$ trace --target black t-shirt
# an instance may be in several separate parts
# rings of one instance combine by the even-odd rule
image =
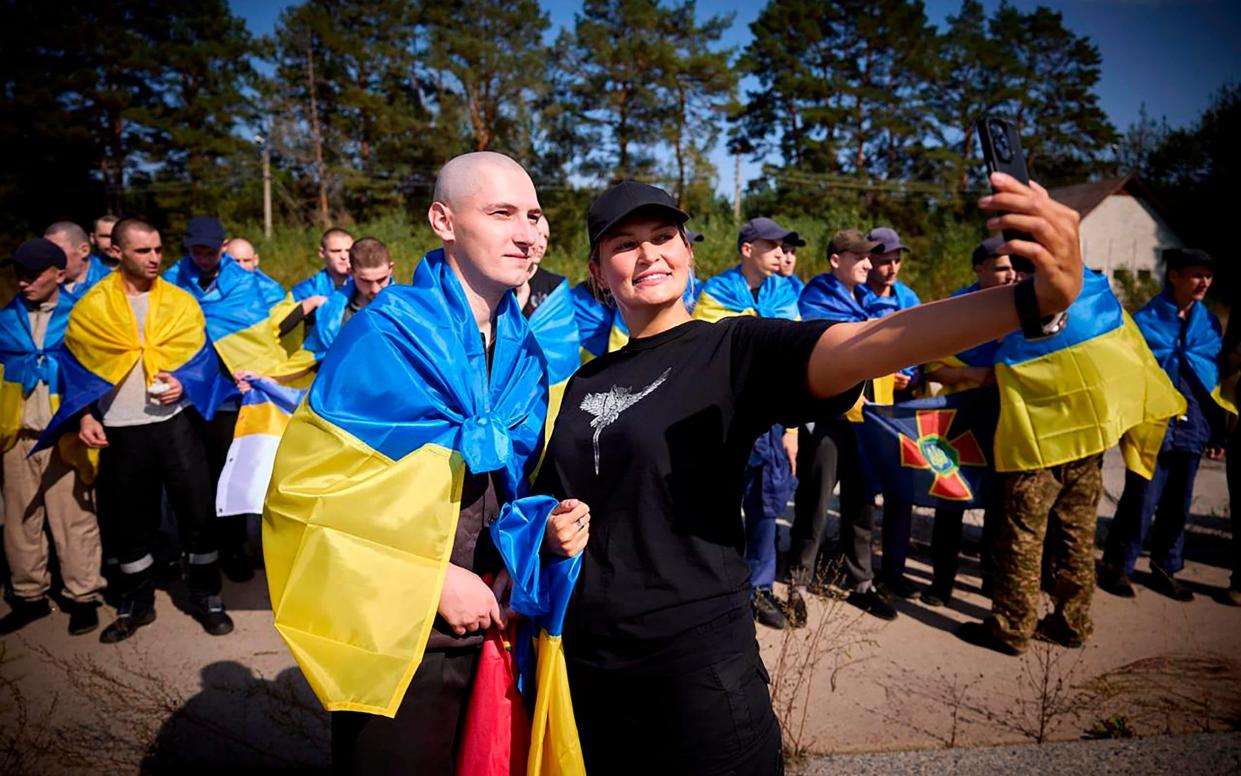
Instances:
[[[522,310],[524,316],[529,318],[565,278],[561,275],[549,271],[539,267],[531,277],[529,282],[530,294],[528,299]]]
[[[665,664],[707,659],[712,645],[689,634],[715,621],[740,621],[752,631],[752,623],[734,614],[748,605],[750,585],[740,507],[744,469],[756,438],[777,423],[791,426],[840,413],[855,402],[858,388],[824,401],[810,396],[805,372],[812,349],[830,321],[798,322],[737,316],[712,324],[694,320],[652,337],[633,339],[621,350],[598,357],[581,368],[569,382],[534,492],[586,501],[592,510],[591,536],[565,625],[564,644],[569,660],[583,666],[607,669],[632,668],[655,661]]]

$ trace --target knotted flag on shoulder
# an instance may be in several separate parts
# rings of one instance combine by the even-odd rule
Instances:
[[[268,379],[248,379],[249,389],[242,397],[231,444],[217,484],[216,513],[220,516],[261,513],[269,485],[276,453],[283,431],[307,391],[283,386]]]
[[[201,283],[202,272],[189,256],[184,257],[164,273],[164,279],[189,293],[200,304],[214,348],[231,374],[244,369],[267,375],[285,361],[288,355],[279,342],[279,324],[292,308],[291,296],[283,302],[270,285],[264,285],[256,273],[249,272],[236,263],[231,256],[223,254],[216,278],[204,290]]]
[[[787,278],[777,275],[768,276],[759,288],[756,299],[738,265],[707,280],[703,285],[692,314],[697,319],[712,322],[738,315],[754,315],[759,317],[795,320],[799,318],[797,289]]]
[[[1174,385],[1179,381],[1182,366],[1186,366],[1202,390],[1206,393],[1225,411],[1235,416],[1238,409],[1222,386],[1219,359],[1223,343],[1222,327],[1217,319],[1200,300],[1194,302],[1184,319],[1179,317],[1179,309],[1169,290],[1165,290],[1149,301],[1133,318],[1155,358]]]
[[[525,495],[525,479],[543,429],[548,390],[545,360],[512,294],[503,296],[496,316],[491,364],[460,282],[438,249],[426,255],[415,270],[412,286],[389,287],[346,325],[326,356],[305,401],[293,415],[278,449],[264,515],[263,542],[275,625],[325,708],[394,716],[423,655],[436,613],[458,521],[465,466],[474,474],[494,472],[504,502]]]
[[[831,273],[823,273],[814,277],[803,290],[798,300],[798,307],[803,320],[827,320],[841,322],[863,322],[873,317],[863,303],[864,292],[860,289],[851,290]],[[869,401],[889,406],[894,400],[894,379],[891,374],[870,380]],[[844,416],[852,422],[859,423],[863,421],[862,409],[867,400],[866,390],[854,406]]]
[[[1102,452],[1119,442],[1128,469],[1150,478],[1169,418],[1185,410],[1185,402],[1154,358],[1136,325],[1116,300],[1105,277],[1086,268],[1082,291],[1069,309],[1066,327],[1052,337],[1028,340],[1018,331],[1010,334],[1002,340],[996,355],[996,378],[1002,401],[996,436],[995,467],[1000,472],[1027,471],[1059,465]]]
[[[871,492],[883,491],[885,498],[898,496],[908,503],[929,507],[949,505],[966,508],[983,507],[985,484],[991,472],[991,453],[999,408],[995,391],[981,390],[888,405],[868,404],[863,408],[864,421],[860,427],[859,440]]]
[[[60,360],[59,353],[75,297],[61,292],[46,329],[42,347],[36,346],[26,305],[19,293],[0,310],[0,451],[11,449],[21,428],[25,401],[41,382],[47,386],[52,413],[56,412],[60,403]]]
[[[141,336],[119,272],[111,274],[75,303],[68,317],[59,362],[62,385],[60,407],[37,443],[42,448],[55,442],[64,423],[112,390],[136,366],[142,370],[149,387],[161,370],[171,373],[182,385],[186,397],[205,418],[212,419],[220,403],[237,392],[236,386],[220,374],[218,362],[206,331],[206,323],[200,307],[192,297],[163,279],[155,278],[148,293],[148,310]]]

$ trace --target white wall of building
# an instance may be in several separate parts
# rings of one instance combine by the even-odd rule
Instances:
[[[1162,248],[1186,247],[1173,231],[1143,199],[1122,193],[1110,195],[1082,220],[1080,227],[1084,262],[1091,268],[1103,272],[1112,280],[1116,269],[1129,269],[1137,278],[1148,272],[1152,278],[1158,279],[1163,271],[1159,262]]]

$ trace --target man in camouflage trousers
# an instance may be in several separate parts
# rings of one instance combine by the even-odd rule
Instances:
[[[995,550],[996,570],[991,618],[961,630],[963,639],[1013,655],[1023,653],[1031,636],[1069,647],[1080,647],[1092,633],[1090,609],[1095,580],[1093,553],[1098,504],[1102,494],[1102,456],[1100,452],[1057,467],[1004,474],[1005,516],[997,535]],[[1045,537],[1052,522],[1055,530],[1047,550],[1051,553],[1053,614],[1038,620]]]

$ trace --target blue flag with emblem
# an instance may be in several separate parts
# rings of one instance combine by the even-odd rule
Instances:
[[[999,411],[996,391],[974,390],[944,396],[889,405],[865,404],[858,438],[868,486],[872,492],[882,491],[887,499],[896,496],[912,504],[930,507],[949,505],[968,508],[982,506],[986,480],[992,475],[990,455]]]

